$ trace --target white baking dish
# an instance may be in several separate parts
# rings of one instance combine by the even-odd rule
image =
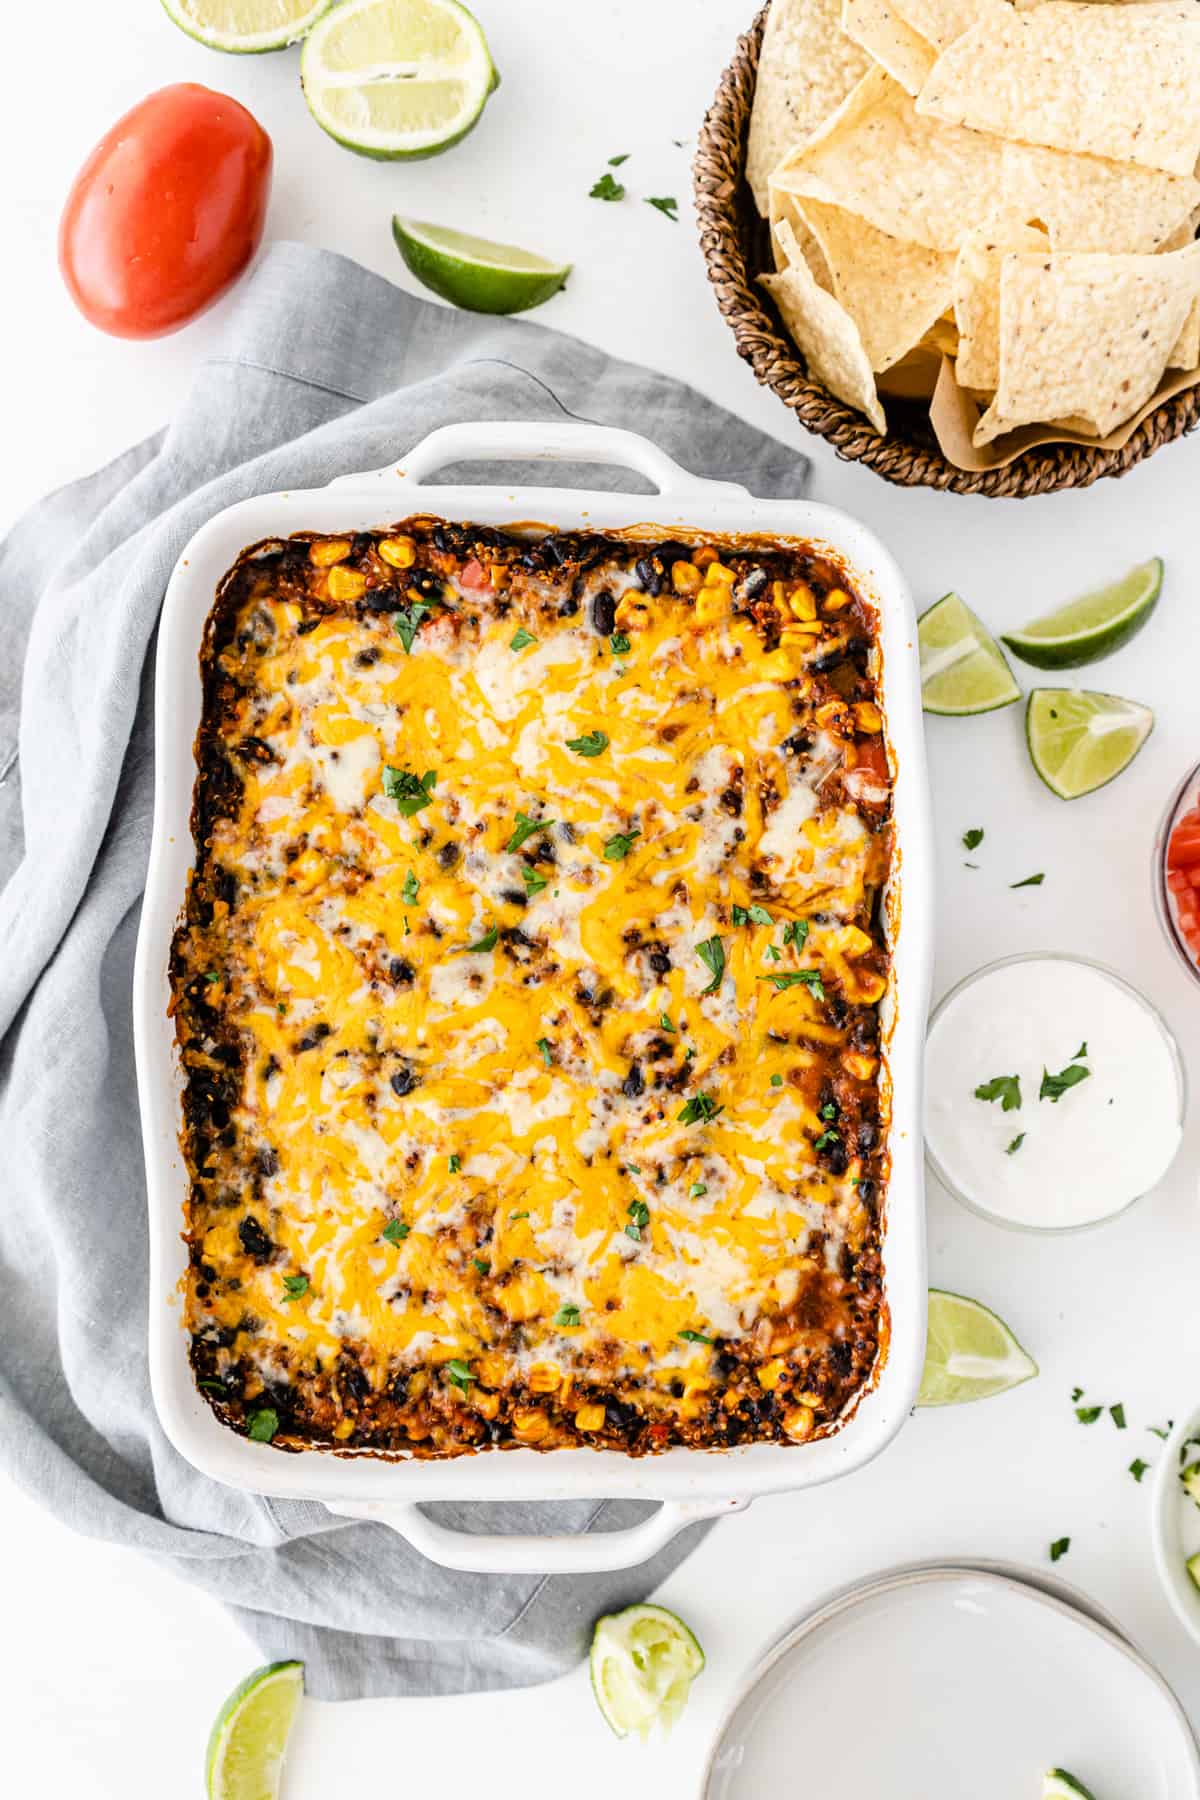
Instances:
[[[149,1201],[151,1379],[159,1417],[174,1447],[202,1472],[227,1484],[268,1495],[321,1501],[337,1512],[386,1522],[433,1559],[457,1568],[525,1571],[614,1569],[642,1562],[690,1521],[740,1508],[759,1495],[826,1482],[865,1464],[890,1442],[912,1405],[922,1368],[926,1306],[922,1149],[922,1061],[932,944],[931,843],[913,609],[902,575],[873,535],[845,515],[814,503],[758,500],[738,486],[696,479],[636,434],[582,424],[482,423],[434,431],[399,466],[338,480],[322,490],[267,494],[229,507],[198,530],[182,554],[167,588],[158,640],[156,682],[156,779],[153,839],[135,964],[134,1022]],[[315,1449],[292,1455],[239,1436],[219,1422],[193,1384],[178,1300],[187,1257],[181,1229],[188,1180],[179,1144],[181,1071],[167,1009],[169,944],[182,905],[192,854],[193,741],[202,713],[198,653],[217,582],[247,544],[298,530],[351,531],[386,525],[415,511],[500,526],[533,519],[561,528],[616,529],[647,521],[661,535],[752,533],[814,540],[842,558],[880,611],[884,701],[896,772],[895,810],[898,852],[889,912],[903,923],[895,935],[889,1039],[893,1087],[892,1170],[884,1246],[892,1341],[877,1381],[836,1435],[804,1445],[751,1445],[721,1452],[678,1449],[637,1460],[610,1451],[517,1449],[438,1462],[338,1456]],[[660,1499],[661,1510],[630,1531],[541,1538],[457,1533],[432,1522],[419,1507],[432,1500],[549,1500],[581,1496]],[[659,489],[654,498],[573,489],[433,486],[426,479],[451,464],[494,459],[602,464],[637,470]]]

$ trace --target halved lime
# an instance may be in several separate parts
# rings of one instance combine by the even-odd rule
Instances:
[[[498,79],[483,31],[473,16],[458,0],[346,0],[320,20],[306,39],[301,59],[301,81],[313,117],[339,144],[378,159],[413,159],[436,155],[464,137],[477,122]]]
[[[1188,1573],[1197,1589],[1200,1590],[1200,1551],[1187,1558],[1186,1565]]]
[[[287,1741],[303,1689],[303,1663],[296,1661],[280,1661],[256,1670],[234,1689],[218,1715],[209,1738],[206,1761],[206,1783],[209,1800],[275,1800],[279,1793]]]
[[[172,21],[188,35],[216,51],[236,53],[258,53],[278,50],[301,40],[334,0],[161,0]]]
[[[1026,715],[1026,738],[1036,772],[1054,793],[1067,801],[1084,796],[1111,782],[1131,763],[1154,727],[1154,714],[1148,707],[1115,695],[1086,690],[1039,688],[1030,692]]]
[[[1038,1375],[1039,1369],[1001,1319],[975,1300],[933,1288],[928,1295],[928,1325],[926,1358],[917,1404],[922,1407],[950,1405],[988,1398],[1006,1391]]]
[[[950,592],[920,616],[918,626],[923,708],[930,713],[960,716],[979,714],[1008,705],[1020,699],[1020,690],[999,647],[983,625],[956,594]]]
[[[1041,1800],[1094,1800],[1092,1793],[1075,1777],[1061,1768],[1051,1768],[1046,1774],[1043,1780]]]
[[[1129,571],[1121,580],[1085,594],[1015,632],[1003,634],[1003,641],[1019,658],[1036,667],[1049,670],[1076,668],[1108,655],[1132,638],[1147,622],[1159,599],[1164,568],[1161,558],[1153,558]]]
[[[479,312],[507,314],[525,310],[543,303],[563,286],[572,265],[553,263],[537,254],[422,221],[409,220],[393,216],[393,236],[407,266],[421,283],[459,307]]]
[[[607,1723],[619,1738],[636,1729],[644,1740],[656,1720],[668,1731],[685,1707],[691,1683],[705,1666],[705,1656],[695,1636],[677,1615],[659,1606],[642,1603],[600,1618],[594,1629],[590,1655],[591,1682],[596,1701]]]

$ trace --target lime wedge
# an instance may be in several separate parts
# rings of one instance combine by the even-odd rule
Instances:
[[[920,617],[918,625],[923,707],[927,712],[943,715],[975,715],[1008,705],[1020,699],[1020,692],[1001,650],[986,629],[955,593],[946,595]]]
[[[303,1663],[296,1661],[280,1661],[256,1670],[234,1689],[218,1715],[209,1738],[206,1763],[206,1784],[209,1800],[275,1800],[279,1793],[287,1741],[303,1689]]]
[[[1075,1777],[1061,1768],[1053,1768],[1047,1772],[1043,1780],[1042,1793],[1042,1800],[1094,1800],[1092,1793]]]
[[[928,1297],[928,1326],[926,1358],[917,1404],[926,1407],[964,1403],[995,1396],[1037,1376],[1039,1370],[1001,1319],[975,1300],[932,1288]]]
[[[563,286],[572,265],[553,263],[531,252],[425,222],[393,217],[393,236],[407,266],[422,284],[459,307],[483,313],[511,313],[526,310],[547,300]]]
[[[1154,714],[1147,706],[1113,695],[1086,690],[1039,688],[1030,692],[1026,715],[1026,738],[1036,772],[1054,793],[1067,801],[1083,796],[1113,781],[1135,757],[1154,727]]]
[[[1186,1565],[1188,1573],[1197,1589],[1200,1590],[1200,1551],[1187,1558]]]
[[[1148,620],[1160,597],[1163,573],[1162,559],[1156,557],[1130,570],[1121,580],[1083,595],[1013,633],[1004,634],[1003,641],[1019,658],[1040,669],[1053,670],[1079,667],[1110,654],[1134,636]]]
[[[345,147],[378,159],[422,158],[438,154],[465,136],[475,126],[498,79],[483,31],[471,13],[456,0],[346,0],[323,17],[307,37],[301,57],[301,79],[308,106],[319,125]]]
[[[684,1709],[692,1681],[705,1667],[705,1657],[695,1636],[676,1614],[656,1605],[640,1604],[600,1618],[594,1629],[590,1655],[590,1674],[595,1699],[607,1723],[619,1738],[636,1729],[644,1740],[656,1720],[668,1731]]]
[[[302,39],[334,0],[162,0],[165,10],[176,25],[188,35],[214,50],[236,53],[255,53],[279,50]]]

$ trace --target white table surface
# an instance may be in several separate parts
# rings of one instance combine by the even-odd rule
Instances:
[[[860,514],[898,554],[921,606],[957,587],[995,628],[1014,623],[1154,552],[1167,559],[1167,586],[1157,617],[1135,644],[1085,678],[1155,705],[1158,727],[1134,768],[1108,792],[1066,807],[1041,787],[1025,759],[1019,708],[974,721],[929,721],[940,874],[939,990],[991,956],[1032,949],[1073,949],[1112,962],[1166,1011],[1200,1085],[1200,997],[1163,944],[1149,904],[1150,845],[1167,792],[1200,753],[1195,526],[1200,439],[1168,448],[1125,480],[1047,499],[999,503],[900,490],[831,457],[740,364],[707,286],[691,220],[689,158],[696,129],[750,0],[478,0],[504,80],[476,134],[441,159],[408,167],[370,164],[339,149],[307,119],[294,54],[244,59],[216,57],[178,34],[153,0],[61,0],[7,11],[0,139],[5,416],[0,517],[94,465],[164,422],[222,323],[221,308],[179,335],[142,346],[99,337],[72,310],[53,263],[57,216],[72,173],[101,132],[146,91],[175,80],[201,80],[240,97],[273,135],[278,160],[268,232],[337,248],[406,283],[388,228],[395,208],[574,258],[570,287],[540,319],[677,375],[815,458],[814,495]],[[1072,1550],[1057,1570],[1094,1594],[1150,1653],[1200,1723],[1200,1650],[1182,1635],[1155,1583],[1147,1540],[1148,1494],[1125,1470],[1160,1447],[1147,1430],[1194,1402],[1200,1382],[1196,1160],[1200,1129],[1195,1119],[1171,1179],[1132,1214],[1091,1234],[1041,1241],[978,1222],[936,1189],[928,1197],[932,1280],[983,1299],[1005,1316],[1041,1364],[1040,1380],[984,1406],[916,1415],[881,1461],[835,1488],[767,1500],[718,1527],[660,1596],[694,1624],[710,1655],[685,1719],[668,1745],[618,1744],[596,1716],[582,1669],[550,1688],[473,1698],[306,1706],[288,1771],[287,1800],[381,1792],[570,1792],[574,1798],[690,1796],[730,1689],[755,1653],[827,1588],[901,1560],[961,1553],[1046,1564],[1048,1542],[1069,1533]],[[202,1745],[215,1707],[257,1656],[219,1607],[132,1554],[78,1539],[0,1480],[7,1559],[0,1669],[9,1791],[144,1800],[200,1794]],[[677,226],[634,198],[613,206],[590,201],[586,190],[619,151],[630,194],[677,194]],[[1130,1428],[1075,1423],[1073,1385],[1126,1408]],[[962,830],[986,827],[977,873],[963,868]],[[1007,885],[1039,869],[1045,885],[1015,892]]]

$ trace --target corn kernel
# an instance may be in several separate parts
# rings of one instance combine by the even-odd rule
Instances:
[[[405,569],[412,566],[416,558],[416,545],[410,537],[398,536],[381,540],[377,546],[379,557],[392,567],[398,569]]]
[[[827,729],[835,729],[840,725],[845,723],[847,710],[843,701],[839,700],[831,700],[817,708],[815,716],[818,724]]]
[[[886,979],[881,975],[856,971],[858,998],[860,1003],[868,1005],[876,1004],[883,997],[887,987]]]
[[[499,1387],[504,1382],[507,1372],[507,1366],[504,1358],[494,1353],[486,1353],[477,1359],[475,1366],[480,1382],[492,1386]],[[411,1381],[408,1389],[411,1391]]]
[[[558,1389],[561,1377],[558,1368],[551,1364],[536,1364],[529,1370],[528,1387],[532,1392],[542,1394],[553,1393]]]
[[[696,567],[702,569],[718,560],[718,553],[715,548],[708,546],[699,549],[693,553],[692,560]]]
[[[606,1414],[604,1404],[587,1404],[580,1407],[574,1415],[574,1423],[579,1431],[589,1433],[601,1430],[604,1426]]]
[[[856,703],[853,710],[856,725],[860,731],[870,734],[882,732],[883,720],[878,707],[871,701]]]
[[[825,597],[822,605],[827,612],[836,612],[844,609],[851,604],[851,595],[839,588],[830,591]]]
[[[856,958],[866,955],[873,947],[872,939],[857,926],[849,925],[839,928],[830,935],[829,943],[845,957]]]
[[[817,620],[808,621],[790,620],[781,627],[781,636],[803,641],[805,647],[810,647],[815,639],[820,636],[824,628],[821,621]]]
[[[801,1405],[789,1411],[784,1417],[783,1426],[786,1435],[795,1442],[801,1442],[811,1436],[815,1423],[815,1414],[809,1406]]]
[[[309,554],[310,562],[315,566],[321,568],[329,567],[343,560],[350,554],[351,544],[348,539],[326,539],[312,543]]]
[[[530,1408],[516,1408],[513,1417],[513,1434],[523,1442],[530,1443],[541,1442],[550,1432],[550,1423],[547,1417],[540,1409]]]
[[[625,629],[643,630],[652,622],[653,610],[642,590],[628,589],[616,607],[615,623]]]
[[[671,573],[672,585],[676,594],[687,595],[697,593],[701,583],[700,571],[694,562],[681,560],[674,563]]]
[[[367,585],[365,576],[357,570],[336,566],[331,569],[327,579],[329,598],[338,601],[351,601],[359,598],[365,593]]]
[[[718,585],[732,587],[736,577],[735,572],[718,561],[713,561],[705,567],[703,577],[705,585],[710,586]]]
[[[816,619],[817,613],[815,597],[807,584],[801,583],[794,586],[788,598],[788,606],[795,619],[809,621]]]
[[[497,1417],[500,1406],[500,1398],[498,1394],[473,1388],[471,1398],[474,1409],[479,1415],[489,1420],[493,1420]]]
[[[727,617],[729,610],[729,591],[716,587],[702,589],[695,599],[693,614],[697,623],[705,626],[718,624]]]
[[[775,1358],[757,1368],[756,1374],[759,1385],[766,1391],[773,1391],[777,1386],[787,1366],[783,1358]]]
[[[339,1440],[344,1440],[350,1437],[355,1429],[355,1422],[353,1418],[343,1418],[334,1429],[333,1436]]]
[[[842,1057],[843,1066],[850,1075],[857,1080],[867,1082],[874,1076],[878,1066],[877,1059],[859,1052],[850,1052]]]
[[[508,577],[508,570],[507,565],[498,563],[490,565],[489,573],[490,583],[493,590],[497,590],[503,587]]]

